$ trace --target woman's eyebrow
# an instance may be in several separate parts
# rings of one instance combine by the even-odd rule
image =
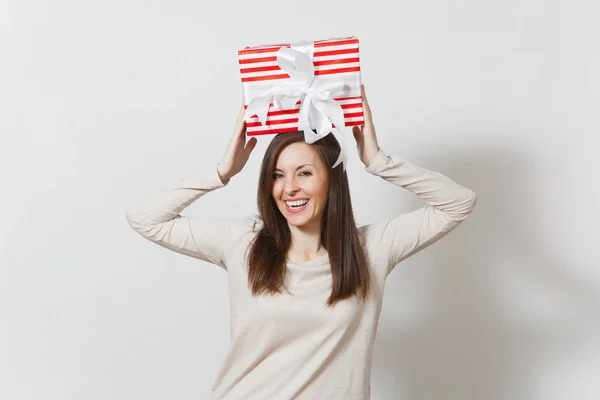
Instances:
[[[311,166],[315,167],[314,166],[313,164],[303,164],[299,166],[296,169],[296,171],[306,166]],[[278,171],[283,172],[283,171],[277,168],[275,168],[275,171]]]

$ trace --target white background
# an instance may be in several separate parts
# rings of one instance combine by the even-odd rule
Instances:
[[[592,2],[559,0],[453,1],[225,1],[107,0],[102,2],[7,0],[0,2],[0,157],[2,221],[0,225],[0,400],[117,400],[206,399],[230,341],[225,273],[216,267],[157,247],[134,233],[125,222],[125,210],[130,204],[204,166],[218,161],[228,142],[241,99],[237,50],[247,45],[357,35],[361,44],[362,70],[382,149],[448,176],[474,190],[480,199],[473,215],[451,235],[398,266],[389,278],[375,348],[372,376],[373,400],[419,399],[484,400],[590,400],[600,398],[600,198],[599,194],[600,64],[598,6]],[[366,173],[352,147],[349,172],[356,218],[361,225],[393,216],[422,205],[416,197]],[[245,217],[254,213],[259,164],[270,137],[262,137],[245,170],[226,187],[194,204],[185,213]]]

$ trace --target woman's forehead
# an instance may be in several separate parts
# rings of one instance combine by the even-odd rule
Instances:
[[[320,158],[316,150],[306,143],[299,143],[301,142],[291,144],[281,151],[276,164],[276,168],[294,168],[300,165],[307,164],[312,164],[316,166],[320,163]]]

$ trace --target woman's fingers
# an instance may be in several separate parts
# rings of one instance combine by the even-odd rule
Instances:
[[[243,101],[240,108],[239,116],[238,117],[238,121],[240,121],[244,119],[245,111],[245,107],[243,103]]]
[[[245,109],[243,104],[242,104],[236,123],[234,135],[238,137],[245,133]]]
[[[247,155],[248,157],[255,147],[257,143],[257,138],[255,137],[251,137],[248,141],[245,147],[245,151]]]
[[[353,135],[358,145],[362,140],[362,131],[360,127],[356,126],[355,125],[352,129]]]
[[[361,89],[363,105],[363,112],[365,120],[367,124],[372,122],[372,118],[371,111],[368,101],[366,93],[365,86],[361,84]]]

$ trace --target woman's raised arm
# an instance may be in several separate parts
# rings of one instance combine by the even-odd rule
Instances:
[[[130,207],[126,213],[126,218],[130,226],[138,233],[149,240],[174,251],[225,267],[228,252],[240,236],[254,228],[254,220],[250,219],[239,220],[208,217],[192,217],[182,216],[181,212],[199,198],[210,192],[226,185],[233,176],[242,170],[256,144],[256,138],[251,138],[246,144],[245,139],[245,123],[243,117],[244,112],[242,108],[232,137],[225,153],[220,162],[215,166],[205,167],[195,174],[146,198]]]

